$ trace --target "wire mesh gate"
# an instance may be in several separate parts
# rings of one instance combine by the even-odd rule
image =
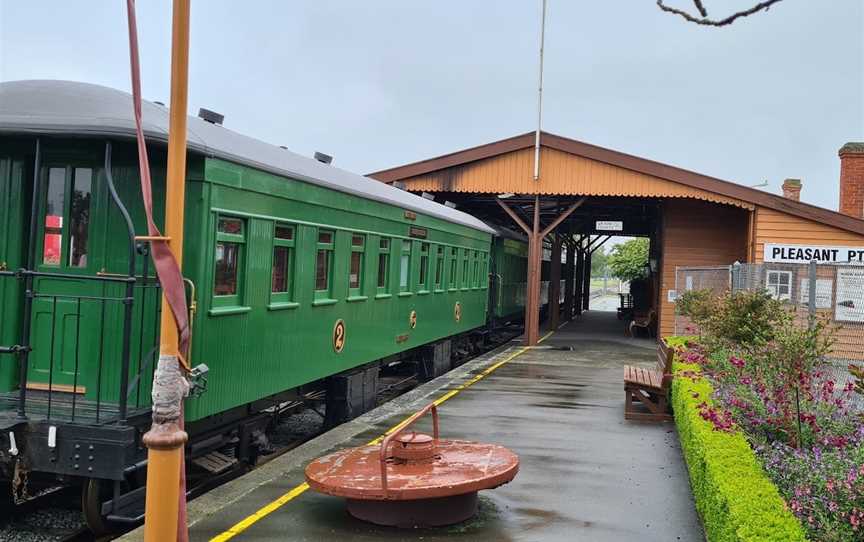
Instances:
[[[856,262],[834,263],[811,263],[802,264],[780,263],[736,264],[729,266],[701,267],[676,267],[676,291],[678,295],[690,290],[708,289],[718,294],[730,291],[766,291],[774,298],[788,303],[794,312],[801,326],[807,326],[811,316],[825,319],[836,328],[836,341],[827,359],[832,378],[841,386],[851,378],[848,369],[849,364],[864,364],[864,263]],[[676,311],[675,322],[675,334],[686,334],[693,331],[690,322]]]

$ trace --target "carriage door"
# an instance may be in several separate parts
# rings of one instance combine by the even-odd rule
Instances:
[[[48,389],[50,384],[52,391],[85,393],[87,384],[82,377],[93,364],[97,354],[101,328],[98,320],[99,308],[94,299],[102,295],[103,286],[97,281],[79,278],[86,275],[94,276],[98,270],[94,256],[98,246],[91,218],[94,206],[98,173],[95,168],[59,165],[44,168],[36,242],[36,271],[53,275],[35,278],[31,339],[32,350],[29,360],[27,386],[31,389]]]

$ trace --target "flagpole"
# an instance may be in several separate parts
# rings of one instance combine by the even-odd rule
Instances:
[[[540,140],[542,116],[543,71],[545,32],[545,25],[547,4],[547,0],[542,0],[540,33],[539,58],[538,91],[537,110],[537,122],[535,134],[534,157],[534,168],[533,177],[535,181],[539,180],[540,172]]]

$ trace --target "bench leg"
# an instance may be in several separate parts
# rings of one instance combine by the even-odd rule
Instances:
[[[625,419],[634,420],[661,421],[668,421],[672,419],[671,415],[668,408],[668,402],[664,394],[658,394],[635,388],[626,388],[625,411]],[[648,409],[648,412],[640,411],[636,409],[636,403],[640,403]]]

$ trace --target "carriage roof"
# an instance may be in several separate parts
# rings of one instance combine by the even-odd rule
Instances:
[[[131,94],[104,86],[78,82],[50,80],[27,80],[0,83],[0,133],[27,133],[132,138],[135,134]],[[189,116],[188,121],[188,150],[208,156],[219,158],[324,187],[397,206],[430,216],[490,233],[495,232],[473,216],[433,202],[378,181],[328,165],[195,117]],[[143,129],[148,141],[167,142],[169,121],[168,108],[148,101],[142,101]]]

